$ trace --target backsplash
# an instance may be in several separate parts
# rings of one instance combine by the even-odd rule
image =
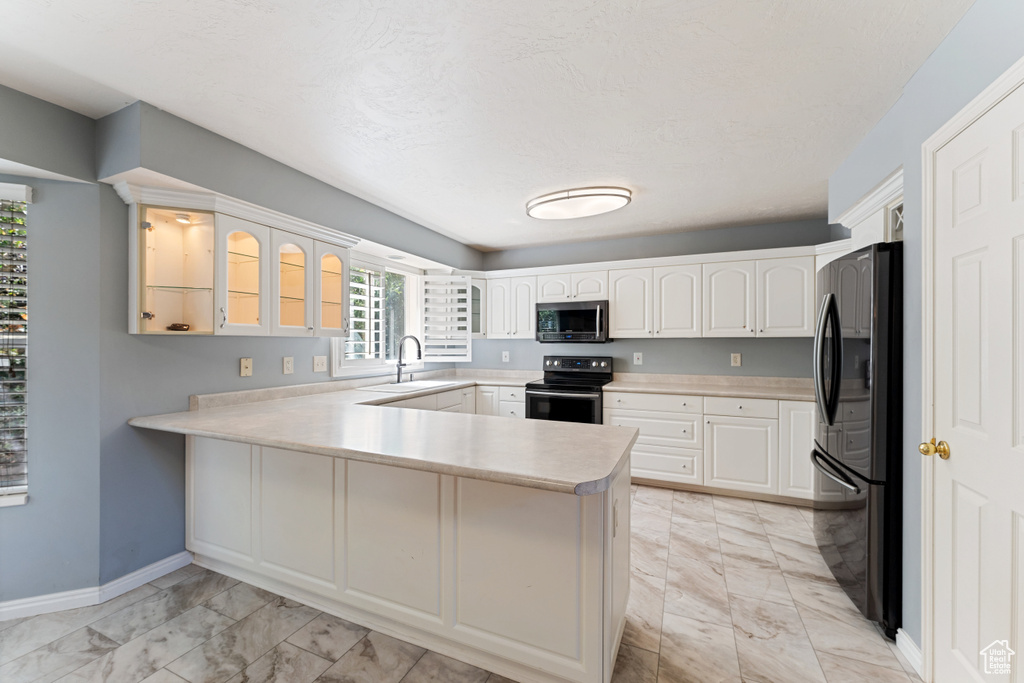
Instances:
[[[613,357],[613,372],[784,377],[811,378],[813,338],[766,338],[756,339],[734,338],[691,338],[687,339],[624,339],[602,344],[541,344],[533,340],[474,340],[473,345],[473,362],[456,364],[461,368],[513,370],[539,370],[545,355],[596,355]],[[731,367],[731,353],[742,353],[742,367]],[[634,352],[643,353],[643,365],[633,365],[632,359]],[[504,364],[501,359],[503,351],[510,351],[510,361]]]

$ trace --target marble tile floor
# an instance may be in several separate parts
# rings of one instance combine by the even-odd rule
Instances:
[[[613,679],[615,683],[702,683],[706,682],[793,683],[920,682],[900,652],[863,619],[832,578],[814,545],[808,511],[793,507],[634,485],[632,489],[632,589],[626,628]],[[103,604],[0,623],[0,680],[4,683],[38,682],[253,683],[505,683],[503,677],[379,633],[191,564]]]

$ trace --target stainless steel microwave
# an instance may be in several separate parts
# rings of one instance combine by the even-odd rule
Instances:
[[[536,340],[543,343],[602,343],[608,341],[608,300],[581,302],[545,303],[536,303]]]

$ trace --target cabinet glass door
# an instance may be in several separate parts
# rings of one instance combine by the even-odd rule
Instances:
[[[259,302],[260,296],[260,244],[253,235],[241,231],[231,233],[228,237],[228,304],[226,313],[228,323],[243,325],[258,325],[260,320]]]
[[[140,252],[139,332],[167,334],[212,334],[214,330],[214,214],[206,212],[141,206],[140,211]]]
[[[316,336],[347,336],[349,325],[348,296],[348,265],[349,257],[348,250],[323,243],[317,242],[315,248],[317,267],[316,277],[318,286],[315,294],[317,307]]]
[[[270,331],[270,282],[269,269],[271,228],[224,214],[216,214],[216,251],[217,255],[216,288],[217,326],[215,332],[220,335],[267,335]]]
[[[314,276],[319,275],[319,269],[315,261],[313,240],[280,231],[273,231],[273,251],[276,259],[273,267],[274,291],[274,324],[272,333],[276,335],[311,336],[313,332],[313,306],[312,308]]]

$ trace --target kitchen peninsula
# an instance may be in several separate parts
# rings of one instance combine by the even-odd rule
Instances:
[[[638,434],[634,429],[370,406],[397,398],[373,391],[351,390],[254,402],[130,420],[135,427],[186,434],[186,545],[199,564],[384,632],[521,681],[570,681],[604,683],[610,681],[624,625],[629,589],[629,504],[630,452]]]

